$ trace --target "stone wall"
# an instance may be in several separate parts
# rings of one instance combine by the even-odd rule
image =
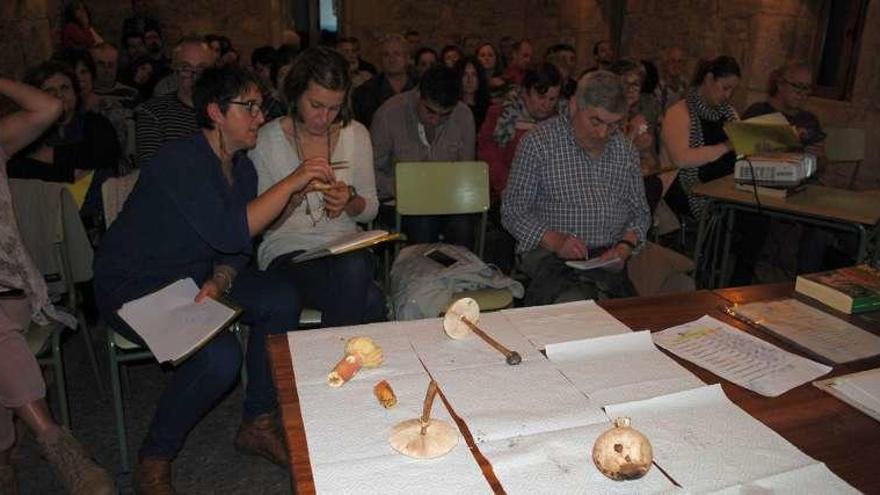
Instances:
[[[52,51],[52,30],[54,11],[54,2],[50,0],[2,0],[0,4],[0,37],[0,75],[17,78],[21,77],[27,67],[37,61],[45,59]]]
[[[666,47],[681,46],[692,61],[727,53],[737,58],[743,70],[743,79],[733,101],[740,111],[750,103],[764,99],[768,73],[788,60],[798,59],[815,64],[813,46],[821,0],[628,0],[621,43],[622,54],[632,58],[656,58]],[[880,25],[880,2],[875,1],[870,4],[865,25],[853,95],[850,101],[839,101],[813,97],[808,101],[808,108],[816,114],[824,126],[866,128],[866,158],[859,175],[858,187],[863,188],[879,188],[880,183],[880,63],[875,55],[880,47],[880,31],[870,27]],[[847,166],[832,170],[827,178],[830,182],[840,184],[852,168]]]

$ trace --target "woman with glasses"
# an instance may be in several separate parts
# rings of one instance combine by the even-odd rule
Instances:
[[[206,69],[193,88],[193,105],[201,131],[163,146],[141,173],[138,183],[103,240],[95,260],[95,286],[98,305],[107,322],[124,337],[142,344],[140,337],[117,316],[117,310],[127,302],[153,292],[177,280],[191,277],[201,289],[194,301],[225,296],[244,310],[241,320],[250,328],[246,359],[248,381],[244,399],[243,421],[234,442],[238,451],[261,456],[281,466],[287,466],[287,452],[275,426],[276,397],[268,366],[265,335],[297,329],[300,312],[298,293],[290,281],[274,273],[257,271],[247,265],[252,253],[252,239],[274,221],[295,194],[302,194],[318,184],[333,184],[333,174],[326,161],[313,161],[281,178],[257,196],[257,175],[245,151],[256,144],[258,131],[264,120],[261,109],[262,98],[256,78],[237,67]],[[172,493],[170,463],[184,445],[188,433],[236,383],[243,355],[235,335],[223,331],[176,367],[159,401],[148,432],[140,448],[135,475],[136,493]]]
[[[331,49],[320,47],[303,51],[295,61],[283,83],[283,93],[288,105],[288,115],[272,121],[261,129],[256,147],[250,153],[259,177],[259,191],[266,190],[288,175],[313,163],[332,166],[336,179],[328,187],[294,195],[281,216],[269,227],[258,250],[259,268],[284,276],[296,284],[304,306],[321,310],[323,326],[349,325],[383,320],[385,315],[384,298],[373,280],[373,264],[370,251],[363,250],[296,263],[291,262],[292,258],[303,251],[322,246],[359,230],[358,224],[369,223],[376,215],[378,206],[373,165],[373,153],[369,133],[365,127],[352,119],[349,94],[351,90],[349,64],[342,55]]]

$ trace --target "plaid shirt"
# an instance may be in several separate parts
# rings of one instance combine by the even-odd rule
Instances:
[[[583,240],[588,248],[609,246],[620,240],[627,230],[635,231],[639,245],[645,240],[650,214],[646,201],[637,150],[620,131],[609,139],[601,155],[597,158],[592,157],[576,143],[569,117],[561,115],[543,123],[524,137],[517,150],[502,201],[502,220],[504,227],[517,239],[517,252],[525,252],[538,247],[545,231],[549,229],[571,234]]]

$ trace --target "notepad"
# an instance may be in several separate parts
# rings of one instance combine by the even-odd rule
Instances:
[[[176,365],[202,346],[223,329],[236,317],[239,311],[211,298],[207,298],[198,304],[194,300],[200,289],[191,277],[177,281],[157,291],[124,304],[117,313],[144,341],[159,362],[171,362]]]
[[[399,238],[400,234],[396,233],[390,233],[384,230],[369,230],[371,231],[356,232],[342,236],[324,245],[304,252],[292,258],[292,263],[298,263],[328,256],[354,251]]]
[[[570,267],[575,269],[585,271],[604,267],[620,263],[621,261],[619,257],[615,256],[607,259],[595,258],[585,260],[567,261],[565,264]]]
[[[793,299],[782,299],[773,301],[749,303],[732,308],[733,312],[746,318],[752,323],[791,343],[799,348],[833,364],[845,363],[874,356],[880,354],[880,338],[841,319]]]

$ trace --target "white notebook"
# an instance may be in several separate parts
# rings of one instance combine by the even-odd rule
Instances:
[[[179,280],[157,291],[124,304],[118,311],[119,316],[139,334],[159,362],[170,361],[177,364],[203,345],[233,320],[239,311],[211,298],[207,298],[198,304],[194,300],[200,289],[192,279],[188,278]]]
[[[390,233],[384,230],[371,230],[369,231],[360,231],[345,235],[338,238],[325,245],[303,252],[292,258],[292,263],[297,263],[332,255],[344,253],[372,246],[387,241],[393,240],[398,238],[400,234],[394,233]]]

